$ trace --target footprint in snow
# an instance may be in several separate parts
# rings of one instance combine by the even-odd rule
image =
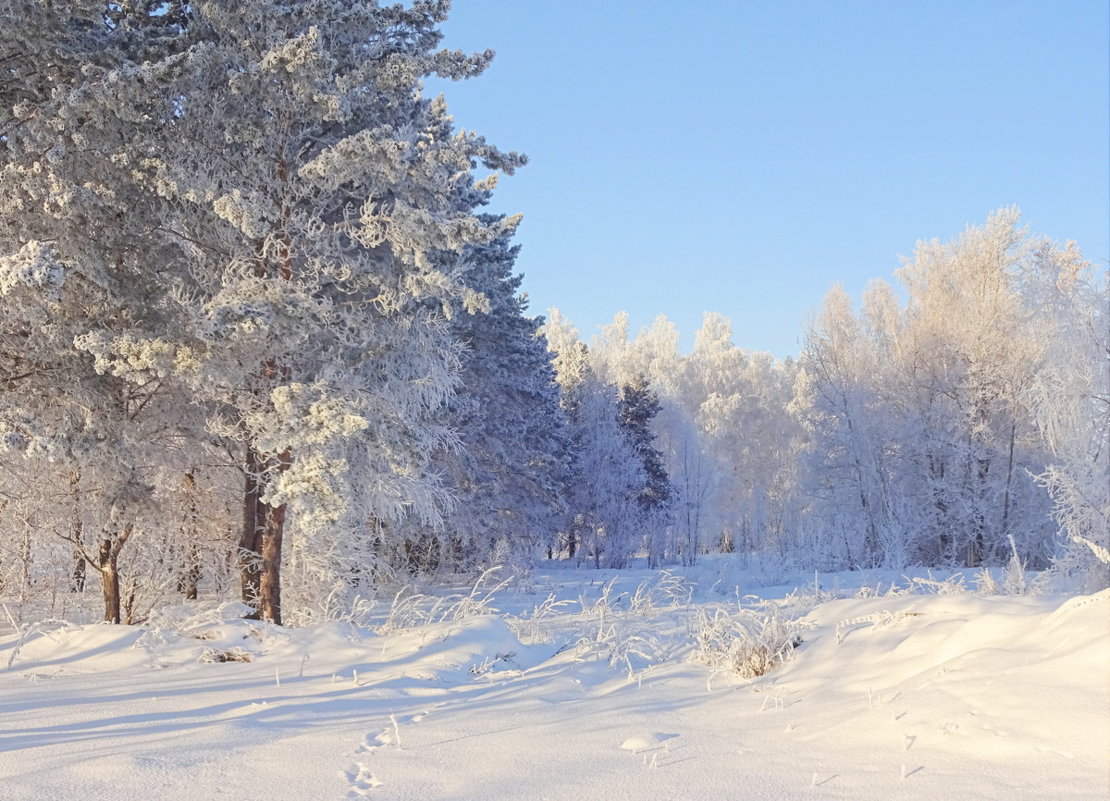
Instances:
[[[379,780],[361,763],[355,763],[350,766],[345,773],[350,789],[347,795],[350,799],[367,796],[376,788],[380,787],[383,783]]]
[[[363,742],[359,747],[358,752],[370,752],[390,744],[393,742],[392,731],[386,730],[381,733],[376,735],[366,735]]]

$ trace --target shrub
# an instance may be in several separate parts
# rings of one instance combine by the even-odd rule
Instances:
[[[776,605],[766,605],[758,610],[742,609],[732,615],[719,608],[711,614],[703,609],[699,609],[696,623],[694,661],[712,667],[730,670],[745,678],[754,678],[765,674],[784,663],[801,643],[801,624],[784,616]]]

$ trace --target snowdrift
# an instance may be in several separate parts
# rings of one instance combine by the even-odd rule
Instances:
[[[682,799],[901,798],[1094,799],[1110,797],[1110,592],[1076,598],[982,597],[972,594],[890,595],[799,603],[798,597],[746,600],[755,609],[772,602],[790,614],[801,640],[783,665],[753,680],[694,661],[699,611],[729,609],[721,593],[671,593],[664,598],[596,581],[596,574],[563,572],[549,576],[541,594],[498,597],[500,612],[380,632],[342,622],[294,631],[238,619],[236,607],[167,609],[146,629],[46,624],[0,639],[0,796],[9,801],[234,798],[308,801],[366,796],[394,799]]]

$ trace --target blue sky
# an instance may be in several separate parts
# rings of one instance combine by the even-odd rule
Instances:
[[[662,312],[677,324],[688,346],[705,310],[731,317],[737,346],[796,356],[807,317],[836,281],[857,297],[870,278],[890,276],[919,239],[951,239],[998,207],[1017,204],[1033,233],[1077,241],[1088,258],[1106,267],[1110,252],[1110,4],[1103,0],[1037,2],[969,0],[689,0],[455,0],[444,45],[469,50],[494,49],[498,54],[486,75],[463,83],[429,85],[445,92],[457,126],[477,131],[504,148],[527,152],[532,163],[498,187],[494,210],[524,213],[519,263],[535,314],[557,305],[587,337],[624,308],[636,330]]]

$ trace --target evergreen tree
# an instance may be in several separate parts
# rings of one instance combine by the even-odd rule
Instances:
[[[96,372],[128,399],[166,391],[204,408],[207,431],[240,451],[244,485],[241,545],[244,594],[266,619],[281,622],[280,572],[284,554],[294,557],[300,599],[328,597],[369,554],[367,523],[417,517],[427,523],[439,521],[446,498],[429,464],[450,436],[433,418],[454,389],[461,351],[446,324],[453,304],[480,300],[466,284],[466,250],[508,234],[511,224],[477,214],[495,180],[475,181],[472,167],[512,172],[524,159],[498,151],[477,135],[453,132],[443,99],[422,97],[421,78],[479,75],[492,57],[437,50],[447,2],[416,2],[409,8],[367,2],[250,0],[232,5],[202,1],[155,7],[85,3],[13,19],[14,61],[33,65],[5,86],[13,102],[5,113],[6,185],[31,184],[48,202],[15,191],[4,219],[21,221],[3,243],[11,272],[25,271],[27,264],[75,264],[120,301],[100,302],[103,318],[85,322],[76,340]],[[32,58],[46,48],[65,73],[39,89]],[[29,26],[45,15],[54,27],[34,32]],[[294,554],[282,547],[290,524]],[[110,311],[121,306],[139,310],[130,317]],[[50,243],[50,260],[36,243]],[[59,273],[47,266],[44,281]]]
[[[641,375],[621,387],[617,412],[618,420],[640,461],[645,481],[636,495],[643,535],[652,539],[669,524],[673,492],[662,454],[655,446],[652,425],[661,409],[659,398]]]
[[[441,529],[410,527],[408,536],[413,550],[433,568],[443,561],[456,570],[508,561],[521,568],[529,565],[538,547],[550,545],[564,519],[571,449],[546,341],[539,330],[543,319],[526,316],[526,298],[519,293],[521,277],[511,272],[518,250],[502,237],[489,245],[473,247],[466,256],[473,264],[466,276],[467,285],[483,297],[482,309],[455,308],[450,324],[451,333],[464,345],[460,386],[448,406],[443,423],[458,434],[458,446],[445,450],[437,461],[444,468],[444,485],[454,498]]]
[[[79,561],[72,572],[74,587],[83,587],[86,563],[102,577],[105,620],[119,623],[133,594],[121,591],[123,551],[158,529],[156,503],[161,477],[192,457],[182,452],[205,442],[185,443],[180,434],[199,421],[157,373],[137,385],[106,374],[82,348],[91,331],[110,332],[124,340],[134,331],[162,326],[165,314],[149,278],[154,266],[173,256],[147,239],[153,218],[126,161],[115,158],[135,116],[149,112],[149,106],[118,109],[119,86],[137,59],[165,57],[174,51],[179,30],[172,4],[157,18],[129,6],[107,9],[102,2],[55,4],[21,1],[6,5],[0,59],[6,68],[0,89],[0,294],[5,298],[0,337],[0,434],[11,474],[28,476],[19,502],[66,541]]]

